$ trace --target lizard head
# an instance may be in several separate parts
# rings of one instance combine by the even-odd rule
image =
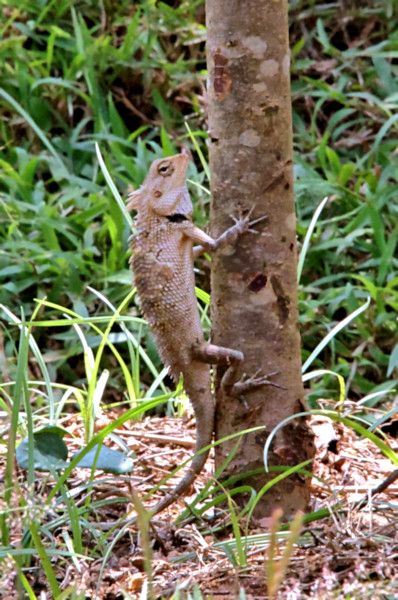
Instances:
[[[182,153],[163,159],[158,159],[153,162],[141,188],[129,196],[128,210],[134,209],[138,211],[145,206],[159,216],[171,216],[175,214],[181,214],[188,217],[192,214],[192,205],[186,184],[186,173],[189,162],[188,154]]]

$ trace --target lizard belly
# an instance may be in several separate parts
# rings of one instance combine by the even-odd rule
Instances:
[[[137,244],[132,259],[132,265],[134,272],[134,278],[143,314],[151,326],[160,356],[165,365],[169,366],[171,376],[177,381],[184,367],[190,363],[192,346],[203,341],[203,336],[197,304],[191,254],[191,248],[187,248],[185,253],[178,252],[178,247],[174,253],[169,244],[167,255],[165,251],[159,251],[156,256],[153,252],[147,252]]]

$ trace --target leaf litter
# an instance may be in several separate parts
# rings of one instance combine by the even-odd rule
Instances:
[[[313,522],[304,527],[299,543],[291,559],[277,598],[301,599],[358,598],[393,599],[398,593],[398,479],[393,480],[381,493],[371,496],[369,492],[393,476],[394,467],[370,440],[359,438],[354,432],[340,423],[321,422],[318,416],[312,423],[318,444],[314,470],[318,478],[312,479],[312,511],[333,507],[339,501],[339,510],[334,510],[331,516]],[[57,497],[46,514],[43,508],[47,496],[54,484],[47,474],[36,472],[35,495],[39,522],[52,530],[52,547],[62,551],[52,557],[51,562],[62,590],[73,584],[86,597],[100,600],[139,599],[147,577],[141,537],[136,521],[122,529],[135,513],[133,499],[134,491],[142,498],[175,467],[190,457],[194,445],[192,420],[163,417],[151,417],[138,422],[129,422],[117,431],[117,436],[130,450],[135,460],[133,474],[115,477],[96,471],[92,488],[88,487],[89,471],[76,468],[67,485],[78,508],[89,500],[93,506],[81,515],[88,522],[82,529],[83,553],[73,559],[62,556],[66,538],[71,532],[69,522],[61,520],[59,528],[50,525],[65,508],[61,497]],[[206,483],[211,479],[213,466],[211,458],[193,487],[192,496],[182,499],[154,519],[150,527],[153,598],[169,598],[178,584],[183,598],[197,583],[205,599],[238,598],[240,588],[245,589],[246,599],[268,599],[265,575],[266,544],[253,541],[247,551],[247,564],[243,567],[233,564],[218,542],[232,539],[231,529],[225,526],[225,515],[221,510],[212,512],[210,520],[173,522]],[[15,600],[19,597],[14,589],[15,571],[12,558],[4,558],[0,576],[1,600]],[[38,555],[33,553],[30,566],[22,569],[37,596],[48,586]],[[72,414],[62,419],[60,424],[74,434],[67,442],[70,450],[78,450],[84,443],[83,425],[78,415]],[[11,529],[11,547],[20,548],[23,534],[22,511],[13,515]],[[179,472],[144,503],[147,508],[180,478]],[[107,413],[96,423],[97,429],[107,425],[117,414]],[[252,524],[250,535],[263,534],[266,522]],[[18,469],[19,486],[22,494],[26,491],[25,471]],[[389,436],[387,441],[393,450],[398,448],[397,440]],[[114,544],[104,565],[104,556],[111,543]],[[1,472],[6,465],[2,454],[0,465]],[[209,529],[220,529],[213,536]]]

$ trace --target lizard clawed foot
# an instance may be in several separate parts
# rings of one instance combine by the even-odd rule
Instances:
[[[278,388],[283,389],[287,389],[286,387],[276,383],[269,380],[269,376],[270,377],[280,372],[278,371],[274,371],[267,374],[259,376],[261,369],[252,376],[248,377],[245,373],[240,380],[233,385],[232,391],[234,396],[238,396],[243,395],[248,392],[264,385],[271,385]]]
[[[239,209],[238,216],[239,217],[233,216],[235,215],[230,215],[230,217],[234,222],[234,226],[238,231],[240,235],[248,230],[250,226],[249,217],[253,209],[253,206],[251,210],[250,210],[249,214],[244,217],[243,218],[242,213]]]
[[[268,218],[268,215],[264,215],[254,220],[249,222],[249,227],[248,231],[254,233],[260,233],[256,230],[253,230],[252,227],[258,223]]]
[[[243,218],[241,211],[239,211],[239,216],[235,217],[234,215],[229,215],[234,222],[240,233],[248,232],[258,234],[260,233],[256,230],[251,228],[258,223],[268,218],[268,215],[264,215],[254,220],[250,221],[250,217],[255,207],[254,204]]]

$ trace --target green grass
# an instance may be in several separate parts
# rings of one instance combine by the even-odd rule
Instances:
[[[0,151],[0,301],[16,313],[22,307],[28,318],[33,310],[32,298],[44,298],[72,309],[82,317],[96,315],[98,301],[87,285],[104,292],[112,304],[119,304],[131,285],[127,262],[129,228],[118,205],[105,183],[93,146],[97,142],[118,189],[125,195],[127,185],[139,186],[151,161],[158,155],[174,153],[182,142],[192,145],[182,124],[185,116],[194,132],[204,128],[200,89],[204,81],[203,26],[194,19],[201,14],[201,1],[173,8],[163,3],[142,2],[134,6],[126,1],[107,7],[105,23],[98,4],[66,1],[45,3],[6,2],[0,29],[4,33],[0,49],[0,101],[2,145]],[[373,305],[321,353],[314,367],[332,367],[348,381],[351,397],[392,389],[398,360],[396,311],[398,307],[397,216],[397,155],[395,151],[398,127],[395,111],[398,105],[397,63],[398,47],[392,3],[382,1],[347,10],[345,27],[340,27],[335,8],[299,1],[291,3],[292,85],[295,133],[296,188],[299,236],[304,236],[315,209],[325,195],[330,197],[313,232],[301,277],[300,303],[304,361],[332,327],[359,307],[369,295]],[[72,382],[77,374],[72,361],[78,350],[66,331],[55,332],[43,344],[57,348],[51,376]],[[202,225],[206,220],[207,195],[194,186],[195,217]],[[206,183],[203,169],[192,164],[190,178],[200,185]],[[325,377],[313,396],[333,392],[334,381]],[[368,23],[369,35],[363,40],[360,31]],[[203,134],[196,138],[206,155]]]
[[[86,500],[77,506],[66,476],[55,472],[35,492],[32,462],[25,478],[14,480],[15,440],[29,434],[31,456],[34,430],[46,424],[58,424],[70,409],[81,415],[88,449],[130,417],[139,418],[143,410],[167,402],[167,381],[159,357],[132,298],[128,309],[123,303],[132,290],[128,264],[130,227],[103,174],[107,168],[122,199],[130,186],[139,187],[153,158],[177,152],[182,142],[192,148],[195,158],[189,173],[197,223],[205,224],[208,212],[208,182],[199,155],[207,157],[204,91],[205,77],[203,1],[168,3],[149,0],[112,2],[68,0],[48,1],[6,0],[0,6],[0,305],[0,411],[10,419],[11,427],[0,425],[1,457],[9,444],[1,518],[2,548],[0,558],[17,569],[20,592],[36,598],[23,571],[38,553],[54,597],[60,598],[53,557],[66,556],[76,567],[84,556],[95,559],[112,553],[112,535],[93,526],[104,503],[91,499],[91,479],[80,489]],[[303,258],[300,264],[300,317],[303,351],[310,409],[318,410],[318,397],[329,398],[337,404],[336,418],[346,418],[345,398],[356,401],[355,420],[349,426],[368,437],[397,412],[390,400],[397,386],[398,234],[398,20],[394,0],[379,0],[343,5],[305,0],[291,1],[292,86],[298,235]],[[95,422],[111,404],[126,412],[100,434],[95,435]],[[208,331],[207,276],[201,272],[198,282],[204,328]],[[24,533],[18,546],[10,544],[13,527]],[[230,495],[246,489],[241,480],[231,481]],[[204,503],[209,508],[227,497],[218,487],[218,496]],[[235,516],[234,525],[251,510],[257,499],[253,495],[243,515]],[[243,546],[238,546],[237,562],[244,563]],[[79,598],[72,588],[61,597]],[[84,534],[87,529],[94,543],[87,545]],[[104,167],[96,155],[96,143],[103,158]],[[194,144],[184,121],[195,134]],[[211,484],[202,495],[203,500],[210,494]],[[313,216],[325,196],[328,200]]]
[[[396,381],[385,381],[396,370],[396,356],[393,351],[396,343],[397,323],[394,316],[398,305],[398,287],[396,250],[398,235],[398,206],[395,200],[398,189],[397,155],[394,151],[398,134],[398,121],[395,113],[398,106],[397,60],[398,54],[398,39],[394,30],[393,3],[373,2],[366,6],[349,8],[345,13],[346,26],[338,27],[336,10],[325,5],[299,10],[293,27],[293,80],[292,87],[296,148],[296,189],[299,233],[303,234],[322,195],[330,197],[313,234],[302,277],[300,301],[304,358],[334,324],[359,307],[368,295],[373,300],[370,309],[323,353],[316,366],[331,365],[350,382],[350,396],[356,398],[375,390],[387,390],[396,386]],[[370,30],[363,40],[359,33],[366,24]]]

